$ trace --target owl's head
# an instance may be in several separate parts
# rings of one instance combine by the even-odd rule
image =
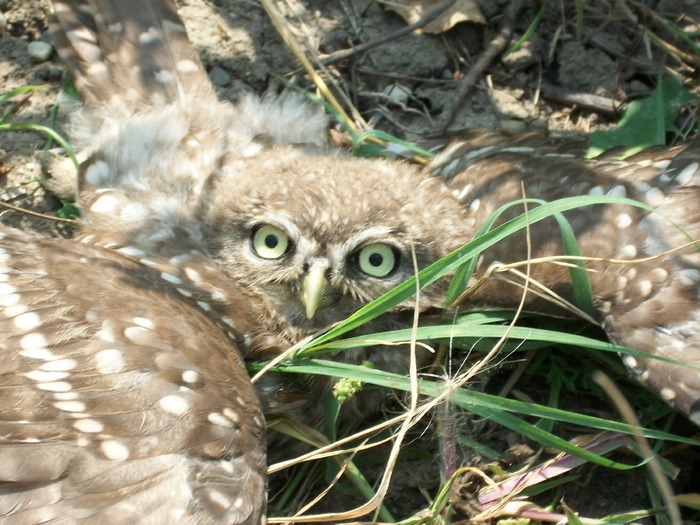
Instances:
[[[461,245],[468,234],[469,223],[464,210],[440,182],[403,163],[362,159],[279,146],[265,151],[262,155],[229,164],[212,188],[212,197],[204,221],[204,236],[213,257],[221,263],[232,279],[248,283],[258,292],[271,300],[278,314],[282,314],[289,325],[299,328],[313,330],[340,320],[361,306],[378,297],[414,274],[413,252],[420,270]],[[424,306],[437,305],[440,293],[428,291],[424,296]]]

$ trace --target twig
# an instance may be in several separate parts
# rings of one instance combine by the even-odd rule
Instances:
[[[452,79],[446,79],[423,77],[403,74],[395,72],[379,71],[371,69],[367,67],[357,67],[355,71],[366,75],[379,76],[397,80],[413,82],[419,82],[424,84],[447,85],[455,84],[457,82]]]
[[[285,19],[279,10],[271,0],[261,0],[262,5],[279,34],[289,49],[300,62],[311,78],[324,98],[347,123],[354,134],[358,133],[357,127],[344,110],[333,94],[329,89],[326,83],[316,71],[300,45],[294,37]]]
[[[447,128],[454,118],[456,111],[461,105],[462,101],[474,86],[485,70],[492,62],[504,49],[512,37],[517,16],[523,5],[523,0],[512,0],[506,13],[499,32],[496,36],[489,44],[475,64],[463,78],[458,87],[457,92],[453,98],[445,107],[437,122],[436,134],[444,133]]]
[[[3,207],[13,211],[19,212],[28,215],[48,220],[76,225],[78,224],[78,221],[71,219],[67,219],[44,214],[23,208],[12,205],[4,202],[0,202],[0,207]]]
[[[448,0],[429,12],[422,18],[416,22],[391,33],[386,34],[379,38],[359,45],[349,49],[338,51],[319,60],[319,62],[325,65],[333,64],[351,57],[357,54],[363,53],[408,34],[427,25],[452,6],[456,0]]]
[[[599,113],[611,116],[615,116],[619,114],[620,106],[614,99],[597,95],[577,92],[575,93],[562,87],[546,84],[542,84],[539,89],[545,97],[558,103],[568,105],[572,105]]]

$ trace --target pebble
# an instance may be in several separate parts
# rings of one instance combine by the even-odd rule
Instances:
[[[411,90],[407,87],[400,84],[396,84],[388,86],[384,89],[384,94],[393,102],[399,105],[402,105],[407,103],[411,94]]]
[[[42,63],[47,61],[51,55],[53,51],[53,47],[48,43],[41,41],[35,41],[28,44],[28,52],[30,57],[34,62],[38,63]]]

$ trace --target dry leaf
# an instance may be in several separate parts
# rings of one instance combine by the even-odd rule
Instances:
[[[472,22],[482,24],[487,23],[475,0],[456,0],[453,5],[434,20],[422,28],[422,32],[432,34],[442,33],[450,29],[455,25],[462,22]],[[444,0],[391,0],[384,3],[386,8],[397,13],[409,24],[413,24],[444,2]]]

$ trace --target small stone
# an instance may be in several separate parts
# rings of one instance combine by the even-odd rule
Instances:
[[[51,55],[53,51],[53,47],[48,43],[41,41],[35,41],[28,44],[28,52],[30,57],[34,62],[38,63],[42,63],[47,61]]]
[[[394,84],[384,89],[384,94],[393,102],[398,105],[403,105],[407,103],[411,94],[411,90],[407,87],[400,84]]]
[[[213,84],[217,86],[224,87],[230,85],[232,79],[230,74],[222,68],[215,66],[210,70],[209,75],[210,79]]]

